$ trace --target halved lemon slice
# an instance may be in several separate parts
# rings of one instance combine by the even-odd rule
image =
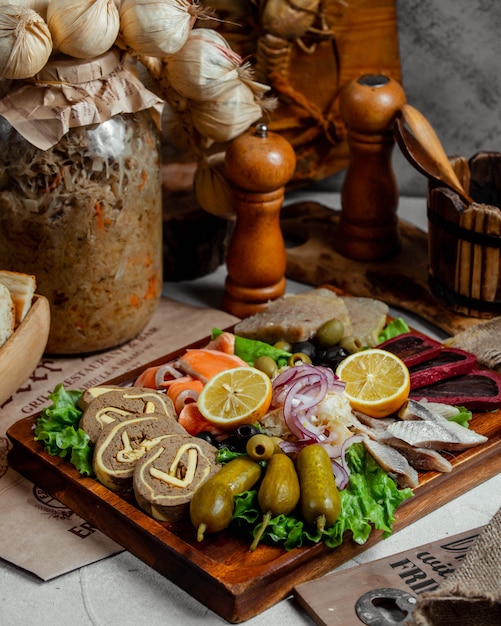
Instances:
[[[225,430],[231,430],[242,424],[250,424],[259,421],[266,413],[271,403],[272,391],[272,385],[269,376],[256,368],[243,366],[224,370],[212,377],[204,386],[198,398],[198,407],[205,419]]]
[[[407,367],[400,358],[389,352],[378,348],[373,348],[351,354],[339,364],[336,373],[341,380],[346,383],[345,392],[352,407],[372,417],[378,418],[387,416],[399,410],[408,398],[410,387],[410,375]]]

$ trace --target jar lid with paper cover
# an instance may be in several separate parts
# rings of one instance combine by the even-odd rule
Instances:
[[[38,293],[48,297],[52,323],[46,352],[56,354],[89,353],[117,346],[135,337],[146,325],[155,311],[162,289],[162,197],[160,167],[160,122],[163,100],[147,90],[141,81],[121,63],[120,50],[113,48],[97,58],[82,60],[60,55],[54,56],[33,79],[15,81],[0,101],[0,267],[36,275]]]

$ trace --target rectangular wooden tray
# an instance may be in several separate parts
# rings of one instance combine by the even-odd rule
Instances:
[[[112,492],[93,479],[83,477],[66,461],[58,457],[51,457],[32,436],[38,414],[15,422],[6,433],[13,445],[9,453],[9,463],[11,467],[72,509],[76,513],[229,622],[238,623],[249,619],[290,595],[295,586],[323,575],[344,563],[381,540],[380,532],[373,532],[366,544],[360,546],[347,537],[341,546],[332,550],[322,544],[286,551],[282,548],[261,544],[255,552],[250,552],[248,543],[226,531],[206,538],[199,544],[190,523],[176,525],[158,522],[145,514],[135,504],[133,498],[127,499]],[[397,511],[394,530],[398,531],[486,480],[501,471],[501,410],[474,415],[470,427],[490,438],[486,444],[457,454],[451,459],[454,470],[447,474],[428,472],[421,473],[419,486],[415,490],[415,496],[404,503]],[[184,348],[109,382],[117,385],[131,382],[146,367],[165,362],[184,352]],[[196,347],[207,342],[203,340],[186,347]]]

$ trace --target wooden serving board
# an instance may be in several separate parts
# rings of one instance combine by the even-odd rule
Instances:
[[[8,456],[10,466],[70,508],[76,513],[229,622],[238,623],[249,619],[290,595],[295,586],[323,575],[346,562],[381,540],[381,532],[373,532],[364,546],[356,544],[348,537],[337,549],[330,549],[322,544],[299,548],[288,552],[280,547],[261,544],[255,552],[250,552],[248,543],[227,531],[207,537],[202,543],[197,542],[195,530],[190,523],[178,524],[161,523],[148,516],[137,507],[133,499],[117,495],[93,479],[83,477],[64,459],[52,457],[43,450],[42,444],[33,439],[33,430],[38,414],[15,422],[6,433],[13,446]],[[485,445],[456,454],[451,460],[454,468],[451,473],[422,472],[414,497],[403,503],[396,513],[395,531],[407,526],[501,471],[501,410],[473,416],[471,427],[489,438]],[[132,382],[143,369],[171,360],[184,352],[183,348],[112,380],[109,384],[126,384]],[[207,338],[186,347],[199,347],[208,342]]]
[[[388,260],[365,262],[355,261],[342,256],[334,248],[335,234],[339,221],[340,211],[331,209],[315,202],[300,202],[283,207],[281,215],[281,226],[285,239],[294,242],[287,249],[287,277],[314,286],[330,284],[353,296],[373,297],[384,301],[388,304],[415,314],[451,335],[480,322],[479,318],[464,316],[450,309],[433,294],[428,284],[428,239],[426,233],[405,221],[400,220],[399,229],[401,240],[401,251]]]

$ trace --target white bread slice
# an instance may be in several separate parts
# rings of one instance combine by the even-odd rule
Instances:
[[[14,331],[15,323],[15,307],[9,291],[7,287],[0,283],[0,347],[7,341]]]
[[[15,320],[16,326],[23,321],[31,306],[36,289],[36,280],[35,276],[17,272],[5,270],[0,270],[0,283],[7,287],[9,291],[15,307]]]

